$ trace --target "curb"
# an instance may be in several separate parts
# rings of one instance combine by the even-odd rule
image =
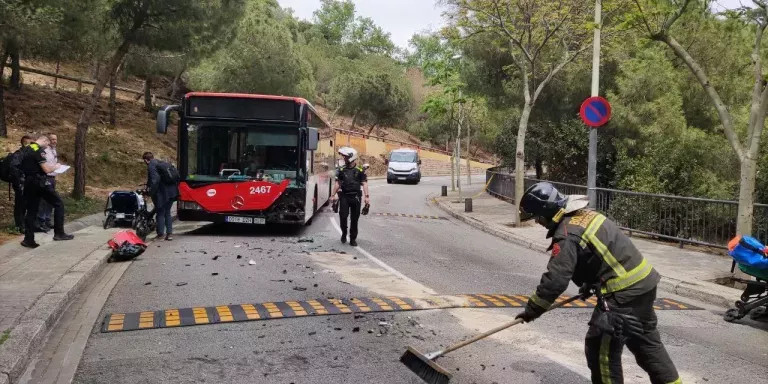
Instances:
[[[91,252],[65,274],[36,301],[11,330],[9,337],[4,344],[0,345],[0,384],[7,384],[16,382],[24,373],[31,358],[40,351],[49,333],[56,324],[63,313],[77,296],[105,266],[111,255],[112,251],[101,246]],[[100,214],[94,214],[74,221],[64,228],[69,232],[74,232],[100,222]],[[148,244],[157,239],[157,235],[153,232],[146,238]],[[172,216],[172,221],[178,220],[175,211]]]
[[[658,285],[658,289],[674,294],[724,308],[730,308],[733,304],[741,295],[742,291],[732,288],[725,287],[709,282],[690,282],[662,276],[661,280]],[[520,236],[516,236],[507,232],[500,231],[485,223],[462,214],[443,202],[436,198],[431,200],[441,209],[451,216],[480,230],[529,249],[543,253],[547,253],[546,247],[531,241]]]

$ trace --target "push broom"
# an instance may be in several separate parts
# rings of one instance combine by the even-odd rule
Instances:
[[[448,384],[452,376],[448,371],[438,365],[434,360],[448,353],[480,340],[508,328],[523,322],[522,318],[515,320],[504,324],[466,340],[438,351],[430,353],[424,354],[414,348],[409,346],[404,354],[401,356],[400,361],[404,364],[424,381],[429,384]],[[565,300],[554,304],[547,310],[550,311],[582,298],[580,296],[575,296]]]

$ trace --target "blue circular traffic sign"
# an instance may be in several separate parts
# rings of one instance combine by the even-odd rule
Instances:
[[[607,123],[611,117],[611,105],[606,99],[597,96],[595,97],[591,97],[584,101],[580,109],[580,115],[584,123],[591,127],[599,127]]]

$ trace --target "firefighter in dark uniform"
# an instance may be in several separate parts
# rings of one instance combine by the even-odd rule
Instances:
[[[24,174],[24,196],[26,204],[25,229],[25,237],[20,245],[30,248],[35,248],[39,246],[35,241],[34,235],[40,201],[44,200],[54,208],[54,241],[72,240],[74,235],[69,235],[64,232],[64,204],[59,196],[49,185],[46,175],[55,171],[60,165],[54,165],[47,163],[43,153],[44,148],[49,144],[48,136],[40,136],[37,140],[23,149],[21,167]]]
[[[527,303],[525,311],[516,316],[527,322],[533,321],[546,311],[567,288],[571,280],[581,288],[580,293],[584,299],[596,293],[598,304],[591,318],[585,342],[585,351],[593,383],[623,383],[621,356],[624,345],[633,353],[639,366],[647,372],[653,384],[683,383],[662,342],[657,327],[657,318],[653,307],[660,276],[617,225],[598,212],[587,209],[588,201],[585,196],[564,196],[550,183],[542,182],[534,185],[525,192],[520,204],[521,220],[534,219],[549,230],[547,237],[552,239],[550,261],[538,287]]]
[[[362,206],[361,201],[361,197],[363,197],[363,202],[367,207],[370,204],[367,177],[363,168],[356,165],[358,155],[356,150],[350,147],[341,147],[338,152],[344,160],[344,166],[337,168],[335,187],[331,196],[333,200],[339,199],[339,206],[340,226],[342,231],[341,242],[346,244],[348,224],[347,220],[350,215],[350,222],[349,235],[350,245],[357,246],[358,224]]]

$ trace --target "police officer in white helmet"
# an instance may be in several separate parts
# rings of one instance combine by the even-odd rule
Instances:
[[[342,231],[341,242],[345,244],[347,240],[348,226],[347,219],[351,214],[349,233],[349,237],[350,245],[357,246],[358,224],[358,220],[362,209],[361,199],[364,195],[363,201],[366,206],[370,204],[367,177],[363,168],[357,166],[358,153],[354,148],[348,147],[341,147],[338,151],[339,155],[343,158],[345,164],[337,169],[335,186],[332,196],[333,201],[339,199],[339,206],[340,226]]]

